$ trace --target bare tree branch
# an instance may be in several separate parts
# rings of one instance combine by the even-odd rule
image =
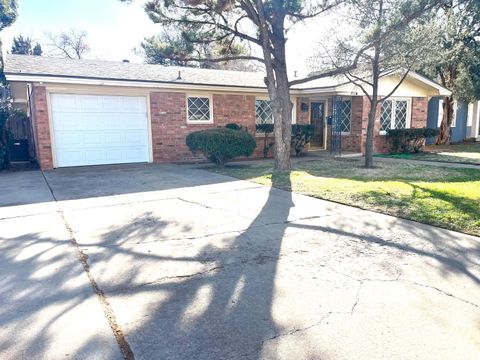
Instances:
[[[80,31],[72,28],[69,32],[53,33],[47,33],[46,36],[51,41],[49,45],[56,49],[62,55],[68,58],[74,59],[75,58],[81,59],[90,49],[90,48],[87,42],[87,34],[84,30]]]

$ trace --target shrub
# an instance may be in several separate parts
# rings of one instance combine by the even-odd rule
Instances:
[[[292,126],[291,145],[295,152],[298,157],[303,151],[305,146],[310,142],[313,135],[313,125],[305,124],[294,124]],[[264,135],[264,146],[263,151],[264,157],[267,157],[270,150],[273,146],[274,142],[269,141],[269,137],[274,132],[274,128],[273,124],[256,124],[256,132]]]
[[[273,147],[274,143],[275,142],[269,141],[270,134],[273,133],[274,128],[273,124],[263,123],[261,124],[256,124],[256,130],[257,134],[262,134],[264,139],[263,154],[264,158],[267,158],[271,148]]]
[[[208,159],[215,164],[222,165],[236,157],[241,156],[251,156],[256,146],[256,142],[254,137],[245,131],[240,131],[227,128],[216,128],[193,132],[188,135],[185,142],[193,154],[200,152]]]
[[[392,143],[392,151],[395,153],[415,153],[420,152],[423,147],[425,142],[425,138],[429,137],[438,136],[438,130],[429,128],[412,128],[410,129],[391,129],[387,130],[387,136],[391,139]]]
[[[242,128],[243,127],[235,123],[229,123],[225,125],[226,128],[234,130],[241,130]]]
[[[13,143],[13,135],[7,127],[7,123],[11,116],[11,109],[5,106],[0,106],[0,170],[7,168],[9,165],[9,152],[11,147]]]
[[[313,125],[305,124],[293,124],[292,127],[292,132],[291,145],[295,152],[296,156],[299,156],[303,151],[305,147],[311,140],[313,136],[314,132]]]

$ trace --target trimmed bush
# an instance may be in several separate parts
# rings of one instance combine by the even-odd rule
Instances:
[[[245,131],[234,130],[229,128],[216,128],[193,132],[188,135],[186,139],[186,143],[190,150],[194,154],[201,152],[208,159],[212,162],[218,165],[223,165],[236,157],[243,156],[251,156],[256,146],[256,142],[254,137]]]
[[[294,149],[296,156],[299,156],[303,151],[306,145],[310,142],[312,137],[314,133],[314,129],[313,125],[307,124],[292,124],[291,145],[293,150]],[[274,142],[268,141],[270,136],[274,130],[274,124],[257,124],[256,129],[257,133],[263,134],[264,138],[264,146],[263,151],[264,157],[268,157],[270,150],[274,146]]]
[[[413,128],[409,129],[391,129],[387,130],[387,136],[391,139],[392,143],[392,152],[397,153],[416,153],[420,152],[423,147],[425,143],[425,138],[430,137],[437,136],[439,132],[437,129],[427,128]]]
[[[242,128],[243,127],[235,123],[229,123],[225,125],[225,127],[233,130],[241,130]]]
[[[294,124],[292,126],[291,145],[295,152],[296,156],[299,156],[303,151],[306,145],[310,142],[312,138],[314,133],[314,129],[313,125],[307,124]]]

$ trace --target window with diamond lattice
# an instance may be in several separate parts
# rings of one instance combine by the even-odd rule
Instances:
[[[259,124],[272,124],[273,122],[273,118],[272,105],[270,100],[256,100],[256,123]]]
[[[410,103],[408,100],[394,99],[389,99],[382,102],[380,119],[380,131],[384,132],[389,129],[404,129],[409,127],[408,119],[410,111]]]
[[[339,126],[340,131],[343,133],[350,133],[351,129],[351,100],[338,100],[336,103],[337,119]]]
[[[382,131],[386,131],[386,130],[391,128],[392,110],[392,102],[388,100],[382,103],[381,110],[380,122],[381,122],[380,130]]]
[[[187,101],[188,107],[188,121],[194,122],[199,121],[199,122],[203,121],[204,122],[211,121],[210,106],[210,99],[207,97],[188,97]]]

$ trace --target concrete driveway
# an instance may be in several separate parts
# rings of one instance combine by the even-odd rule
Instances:
[[[134,166],[66,169],[47,172],[0,174],[0,359],[12,359],[241,359],[478,359],[480,355],[480,239],[458,233],[273,189],[184,166]]]

